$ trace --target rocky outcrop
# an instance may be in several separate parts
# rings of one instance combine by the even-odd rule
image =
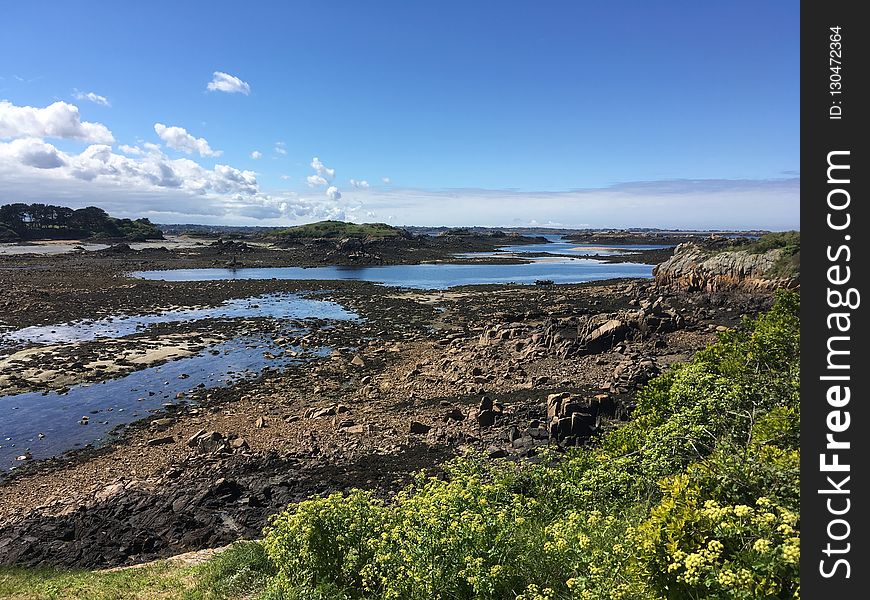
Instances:
[[[653,273],[658,287],[691,291],[696,290],[714,292],[738,288],[747,291],[761,291],[784,287],[796,287],[798,283],[797,276],[783,277],[773,275],[774,267],[784,259],[783,250],[776,249],[761,253],[753,253],[743,250],[721,252],[712,254],[692,242],[678,245],[672,257],[654,268]]]
[[[485,346],[506,344],[515,353],[525,359],[534,356],[555,355],[560,358],[601,353],[609,350],[617,344],[626,340],[638,341],[652,338],[659,334],[672,332],[685,327],[685,319],[673,308],[665,303],[663,297],[653,301],[643,301],[638,309],[588,315],[581,315],[549,320],[539,327],[534,327],[521,323],[507,323],[495,325],[484,330],[479,339],[479,344]]]

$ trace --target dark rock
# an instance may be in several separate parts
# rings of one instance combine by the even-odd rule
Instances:
[[[476,421],[480,427],[491,427],[495,422],[495,413],[491,410],[482,410],[477,412]]]
[[[155,446],[167,444],[176,442],[173,436],[165,436],[167,437],[152,438],[147,440],[146,443],[147,446]]]
[[[425,424],[418,421],[411,420],[409,427],[409,432],[412,434],[426,434],[431,430],[431,426]]]

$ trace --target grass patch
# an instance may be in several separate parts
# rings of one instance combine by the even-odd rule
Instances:
[[[786,255],[792,255],[800,251],[800,232],[796,231],[787,231],[783,232],[776,232],[765,234],[747,246],[745,250],[755,254],[763,253],[775,249],[782,249]]]
[[[8,600],[58,600],[77,599],[100,600],[222,600],[256,598],[275,572],[261,545],[256,542],[244,542],[237,544],[203,564],[194,566],[175,561],[158,561],[152,564],[112,572],[98,571],[0,567],[0,598]]]
[[[279,237],[295,239],[300,238],[344,238],[348,237],[383,238],[406,237],[407,233],[405,230],[382,223],[357,224],[331,220],[292,227],[278,231],[275,235]]]

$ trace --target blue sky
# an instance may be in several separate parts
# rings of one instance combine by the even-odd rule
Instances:
[[[329,217],[414,224],[555,224],[571,226],[797,227],[799,186],[799,7],[796,2],[326,2],[200,3],[42,2],[6,3],[0,29],[0,158],[0,201],[31,200],[38,194],[73,204],[103,203],[114,212],[149,215],[160,221],[274,223],[309,221]],[[54,118],[104,125],[112,137],[53,127]],[[217,72],[234,77],[236,92],[206,89]],[[78,108],[78,115],[24,112],[48,108],[57,101]],[[740,201],[755,212],[738,219],[733,210]],[[317,174],[326,181],[310,185],[308,178]],[[44,128],[26,125],[35,118]],[[325,166],[312,168],[314,156]]]

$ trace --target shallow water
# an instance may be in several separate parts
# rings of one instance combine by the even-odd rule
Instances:
[[[316,318],[332,320],[350,320],[358,317],[335,302],[303,298],[296,294],[278,293],[226,301],[217,307],[171,309],[152,314],[136,315],[123,315],[97,320],[28,327],[5,334],[0,339],[7,342],[47,344],[91,341],[101,338],[122,338],[144,330],[149,326],[160,323],[186,322],[205,319],[227,319],[265,317],[281,319],[297,319]]]
[[[241,337],[210,347],[196,355],[137,371],[118,379],[76,386],[65,393],[27,393],[0,397],[0,472],[24,463],[15,458],[27,454],[33,459],[47,458],[91,444],[98,445],[108,440],[111,429],[148,416],[152,412],[165,408],[164,404],[177,404],[176,395],[180,392],[187,393],[201,384],[207,388],[223,387],[245,378],[257,376],[267,367],[278,368],[328,354],[330,348],[321,348],[297,357],[286,355],[267,338]],[[276,358],[265,358],[264,352],[271,352]],[[80,422],[85,415],[89,418],[86,425]]]
[[[524,264],[431,264],[354,267],[334,266],[309,268],[291,267],[249,268],[229,269],[223,268],[183,269],[134,272],[132,276],[150,280],[181,281],[201,281],[243,279],[333,280],[359,280],[380,283],[385,285],[418,289],[445,289],[453,286],[483,284],[530,284],[538,280],[551,280],[555,283],[576,283],[616,278],[651,278],[653,266],[635,263],[608,263],[586,259],[556,258],[545,260],[537,260]]]
[[[543,236],[549,239],[548,243],[522,245],[511,245],[498,248],[501,252],[521,254],[543,252],[581,256],[605,256],[621,254],[632,251],[663,249],[673,247],[668,245],[618,245],[580,244],[569,241],[560,236]]]

